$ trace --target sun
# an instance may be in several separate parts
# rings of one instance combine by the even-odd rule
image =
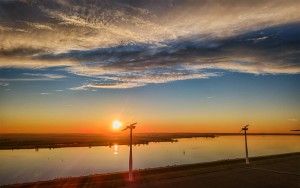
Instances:
[[[115,130],[120,129],[122,125],[122,123],[118,120],[114,120],[112,123],[112,128]]]

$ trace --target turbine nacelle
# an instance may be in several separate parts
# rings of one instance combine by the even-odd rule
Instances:
[[[125,128],[121,131],[124,131],[128,129],[135,129],[136,126],[134,126],[138,123],[136,122],[134,123],[133,123],[129,125]]]
[[[243,127],[242,128],[240,132],[243,131],[247,131],[249,126],[250,125],[246,125]]]

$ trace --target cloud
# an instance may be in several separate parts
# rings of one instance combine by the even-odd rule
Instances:
[[[22,73],[22,74],[12,77],[4,78],[0,78],[0,81],[32,81],[48,81],[60,79],[65,77],[64,75],[50,74],[32,73]]]
[[[0,56],[3,57],[30,57],[41,53],[45,51],[44,50],[25,47],[24,48],[20,47],[12,49],[4,49],[0,50]]]
[[[69,67],[67,70],[74,74],[101,79],[103,83],[93,84],[89,83],[80,89],[89,88],[126,88],[137,87],[153,83],[164,83],[177,80],[208,78],[212,76],[220,75],[220,70],[231,71],[255,74],[296,74],[300,73],[300,67],[298,62],[300,55],[300,37],[296,35],[300,30],[300,24],[296,23],[294,24],[282,25],[245,33],[231,37],[219,39],[204,39],[198,36],[191,36],[187,38],[182,38],[177,40],[165,41],[158,44],[132,44],[116,46],[108,48],[100,48],[80,51],[78,50],[57,54],[48,54],[36,58],[51,60],[71,59],[78,62],[89,62],[87,63],[81,63],[81,67]],[[113,80],[113,82],[107,84],[105,80]]]
[[[62,75],[52,74],[46,74],[30,73],[23,73],[23,75],[28,76],[35,77],[39,79],[49,79],[47,80],[58,79],[64,78],[66,77]]]
[[[138,87],[144,86],[146,84],[132,83],[128,82],[124,82],[122,83],[90,83],[86,84],[76,87],[70,88],[70,90],[74,90],[76,91],[83,90],[87,90],[100,89],[126,89]]]
[[[5,82],[0,82],[0,87],[5,87],[9,86],[9,83]]]
[[[67,1],[63,0],[43,1],[31,1],[0,1],[0,8],[0,69],[28,69],[34,71],[42,69],[61,70],[66,75],[72,75],[84,80],[85,84],[70,88],[74,90],[82,90],[102,88],[131,88],[144,86],[148,84],[165,83],[178,80],[199,79],[222,75],[223,71],[230,71],[254,74],[300,74],[300,68],[299,62],[300,56],[300,15],[298,11],[300,7],[300,3],[292,0],[242,1],[235,2],[227,1],[176,1],[170,0],[153,2],[149,1],[134,2],[130,1]],[[18,75],[9,80],[55,80],[66,77],[50,73],[46,75],[34,75]]]
[[[125,89],[139,87],[144,86],[148,84],[155,84],[166,83],[174,81],[183,80],[196,79],[202,79],[217,76],[219,75],[215,73],[180,73],[182,72],[175,73],[171,73],[167,72],[163,73],[147,73],[143,72],[141,73],[136,73],[135,75],[119,76],[118,79],[114,80],[113,79],[109,80],[93,81],[91,83],[83,84],[82,86],[70,88],[72,90],[79,90],[100,89],[98,88],[107,89]]]

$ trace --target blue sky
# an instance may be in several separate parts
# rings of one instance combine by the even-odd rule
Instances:
[[[57,0],[51,1],[5,0],[0,2],[0,97],[3,131],[10,132],[42,131],[38,124],[46,124],[47,130],[52,131],[60,129],[51,129],[51,122],[45,123],[51,118],[61,125],[63,131],[71,132],[68,128],[69,124],[91,124],[92,130],[99,124],[107,124],[110,118],[122,118],[129,121],[130,117],[137,113],[136,118],[145,123],[145,130],[151,130],[151,124],[155,123],[154,131],[174,131],[169,127],[173,123],[178,131],[214,131],[231,130],[240,123],[253,121],[262,126],[261,131],[265,131],[275,122],[278,132],[299,126],[299,105],[300,41],[300,3],[296,1],[205,1],[182,1],[170,0],[153,2],[149,1],[77,1]],[[62,114],[78,117],[78,121],[64,119]],[[229,125],[230,130],[221,126],[222,121]],[[81,116],[78,111],[80,107],[84,107]],[[35,117],[35,113],[41,113],[41,118]],[[98,113],[104,113],[98,120]],[[186,121],[188,126],[182,126]],[[26,108],[32,109],[27,112]],[[218,118],[216,122],[214,116]]]

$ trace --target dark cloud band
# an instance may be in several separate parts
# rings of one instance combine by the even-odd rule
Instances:
[[[256,1],[249,3],[249,1],[162,1],[158,2],[142,1],[30,1],[0,1],[0,40],[4,42],[0,43],[0,68],[24,68],[32,70],[43,68],[56,67],[64,70],[66,75],[71,74],[88,78],[92,81],[84,85],[72,89],[103,88],[129,88],[142,86],[152,83],[163,83],[177,80],[207,78],[221,75],[220,71],[225,70],[258,74],[298,74],[300,70],[299,62],[300,56],[300,15],[297,11],[300,7],[300,3],[296,1]]]

